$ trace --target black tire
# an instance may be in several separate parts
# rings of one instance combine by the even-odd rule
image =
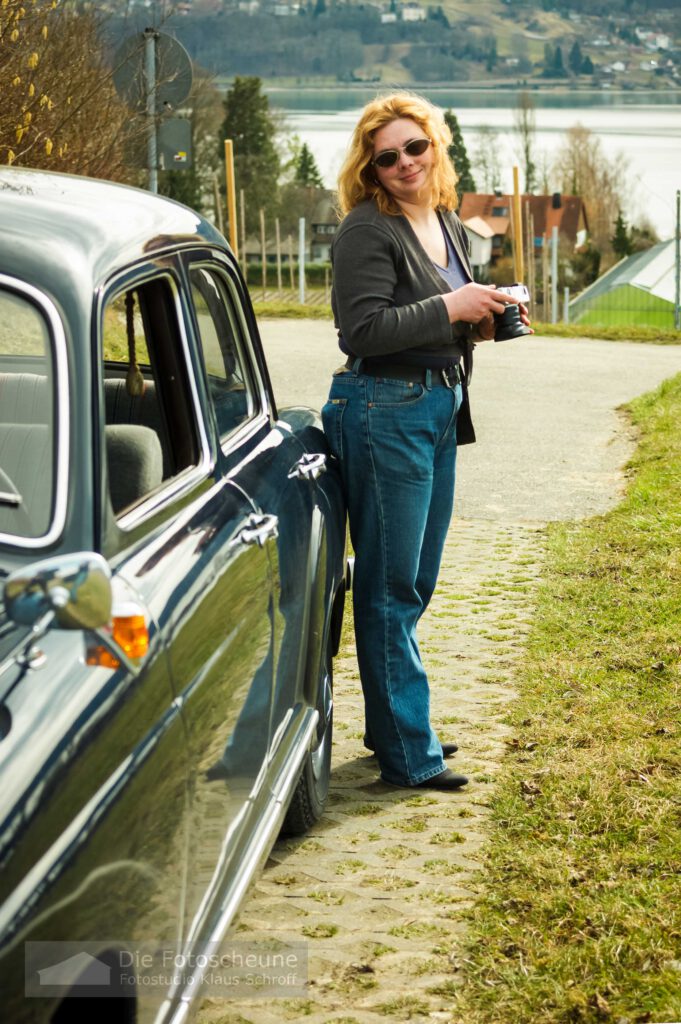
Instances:
[[[305,834],[321,817],[328,797],[331,765],[333,726],[333,693],[332,660],[328,642],[318,690],[318,700],[319,722],[312,745],[306,757],[281,830],[281,835],[296,836]]]

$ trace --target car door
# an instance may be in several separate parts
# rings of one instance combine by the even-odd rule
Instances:
[[[221,474],[212,422],[206,420],[206,389],[196,376],[197,362],[184,324],[189,304],[170,260],[165,270],[142,268],[112,286],[104,308],[104,323],[122,323],[128,324],[124,349],[129,361],[105,360],[103,429],[107,437],[106,489],[111,521],[106,540],[117,572],[140,595],[156,617],[167,648],[176,700],[184,721],[189,754],[182,916],[183,939],[195,946],[203,941],[221,904],[222,890],[243,838],[251,795],[259,788],[267,758],[272,677],[271,569],[265,544],[269,524],[253,519],[254,507],[237,484]],[[140,446],[154,466],[137,470]],[[136,480],[144,484],[141,494],[133,493]]]
[[[288,423],[277,419],[259,339],[250,327],[246,296],[238,274],[225,259],[209,253],[196,255],[186,264],[221,451],[220,455],[226,475],[248,494],[260,515],[277,523],[276,542],[268,544],[273,586],[272,614],[274,638],[272,661],[274,675],[269,732],[269,760],[284,764],[315,698],[316,675],[311,682],[309,668],[311,633],[319,646],[324,614],[319,615],[321,581],[326,567],[323,531],[324,523],[315,476],[325,468],[325,454],[307,451]],[[247,428],[240,435],[234,424],[235,407]],[[276,779],[276,766],[271,774]]]

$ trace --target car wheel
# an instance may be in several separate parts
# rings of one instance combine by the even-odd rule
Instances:
[[[328,794],[331,765],[333,722],[333,693],[331,643],[329,639],[322,667],[318,696],[319,721],[312,746],[307,755],[281,830],[283,835],[303,835],[317,822],[322,815]]]

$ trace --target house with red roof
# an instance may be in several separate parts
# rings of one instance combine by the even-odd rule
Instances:
[[[491,194],[463,193],[458,212],[471,240],[471,261],[476,269],[487,266],[503,255],[505,243],[512,240],[512,195],[497,193]],[[527,216],[531,217],[535,254],[551,238],[553,227],[558,227],[559,241],[566,243],[573,251],[585,244],[588,232],[588,220],[583,200],[578,196],[555,193],[551,195],[538,195],[526,194],[521,196],[521,206],[523,222],[523,239],[526,235]]]

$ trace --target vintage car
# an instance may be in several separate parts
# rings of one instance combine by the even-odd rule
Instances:
[[[196,955],[226,934],[247,888],[280,832],[303,833],[322,813],[329,782],[332,729],[332,659],[338,648],[346,583],[345,515],[338,475],[331,465],[317,415],[301,407],[277,411],[251,304],[235,258],[221,235],[198,214],[171,201],[125,186],[35,171],[2,168],[0,172],[0,766],[0,965],[4,1019],[11,1021],[184,1021],[201,988],[201,972],[163,989],[95,1000],[74,981],[30,996],[24,958],[34,942],[87,943],[105,964],[116,954],[116,942],[170,941]]]

